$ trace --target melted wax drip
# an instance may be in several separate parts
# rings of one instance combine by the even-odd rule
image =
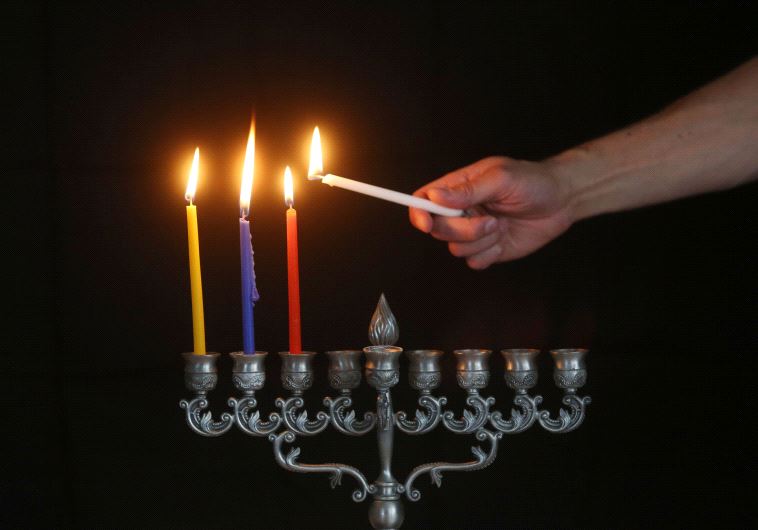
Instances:
[[[376,346],[384,346],[393,345],[399,340],[399,328],[396,320],[390,309],[384,294],[382,293],[369,325],[369,339],[372,344]]]

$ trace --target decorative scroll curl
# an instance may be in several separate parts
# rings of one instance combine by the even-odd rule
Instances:
[[[340,432],[344,434],[356,436],[363,435],[371,431],[374,427],[376,423],[376,415],[371,412],[365,412],[363,420],[357,420],[355,411],[351,410],[347,411],[352,405],[352,399],[348,396],[340,396],[336,398],[326,397],[324,400],[324,405],[329,408],[329,416],[334,427]]]
[[[543,397],[538,395],[533,397],[526,394],[517,394],[514,398],[513,402],[520,410],[513,408],[509,419],[504,419],[503,414],[499,411],[493,411],[490,417],[490,422],[495,429],[506,434],[514,434],[526,431],[534,424],[538,416],[538,407],[542,403]]]
[[[269,416],[269,420],[263,420],[259,411],[255,410],[257,406],[257,402],[254,397],[250,396],[238,399],[230,398],[228,403],[233,409],[237,425],[244,433],[254,436],[266,436],[274,432],[282,424],[282,418],[278,413],[272,412]]]
[[[485,429],[480,429],[475,435],[478,440],[483,441],[490,441],[490,446],[489,451],[485,452],[480,446],[475,446],[470,448],[476,460],[460,463],[438,462],[421,465],[415,468],[408,477],[404,485],[406,497],[410,500],[415,502],[421,498],[421,494],[419,490],[413,487],[413,482],[421,475],[428,472],[434,485],[441,488],[442,474],[443,471],[473,471],[485,468],[493,463],[497,455],[498,442],[502,437],[502,433],[493,433]]]
[[[209,403],[206,397],[200,396],[189,401],[185,400],[181,400],[179,404],[181,408],[186,410],[186,419],[187,423],[194,432],[200,435],[208,437],[216,437],[222,435],[228,431],[235,422],[234,416],[227,412],[222,413],[219,421],[213,420],[211,411],[202,412],[208,407]]]
[[[558,419],[552,419],[548,410],[539,411],[538,420],[541,426],[547,430],[554,433],[566,433],[574,430],[580,426],[584,420],[586,411],[586,406],[591,403],[591,397],[580,397],[573,393],[569,393],[564,396],[562,400],[563,404],[570,408],[568,411],[563,408],[560,409]]]
[[[314,464],[302,464],[297,461],[301,451],[299,447],[292,447],[286,456],[282,451],[283,443],[291,444],[296,440],[296,434],[290,431],[285,431],[278,434],[269,434],[269,440],[273,442],[274,455],[277,462],[280,466],[287,470],[302,473],[331,473],[330,481],[332,489],[341,484],[342,475],[350,475],[358,482],[360,487],[352,492],[352,499],[356,502],[360,502],[366,499],[368,493],[376,493],[376,487],[369,484],[366,478],[358,469],[348,465],[336,463]]]
[[[494,397],[483,398],[477,393],[471,393],[466,400],[467,405],[474,409],[474,413],[464,408],[461,419],[456,419],[453,411],[444,411],[442,421],[446,428],[451,431],[460,434],[470,434],[475,432],[482,428],[489,418],[489,408],[496,403]]]
[[[287,399],[277,398],[275,402],[276,406],[281,409],[281,416],[286,427],[291,431],[297,434],[305,436],[311,436],[319,433],[326,429],[329,423],[330,419],[328,414],[322,411],[317,412],[315,420],[308,420],[308,412],[304,410],[298,415],[298,410],[304,407],[304,401],[302,397],[294,396]]]
[[[395,414],[395,421],[398,429],[408,434],[414,435],[423,434],[432,431],[438,424],[442,418],[442,408],[447,402],[447,397],[442,397],[436,398],[430,395],[421,395],[418,400],[418,405],[428,412],[417,409],[415,413],[415,419],[411,420],[407,419],[407,415],[405,411],[400,411]]]

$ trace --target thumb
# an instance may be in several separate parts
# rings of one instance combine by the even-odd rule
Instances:
[[[496,200],[502,196],[509,180],[502,168],[496,167],[479,174],[474,175],[454,185],[445,187],[434,187],[427,190],[429,199],[442,205],[457,208],[464,209]]]

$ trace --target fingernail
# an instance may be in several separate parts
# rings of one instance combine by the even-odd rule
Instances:
[[[497,219],[493,218],[488,219],[485,224],[485,229],[486,233],[493,233],[496,229],[498,225]]]

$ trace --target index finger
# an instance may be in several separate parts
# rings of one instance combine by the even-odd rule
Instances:
[[[424,198],[429,199],[427,191],[432,188],[443,188],[456,186],[468,180],[485,172],[498,163],[502,162],[503,157],[488,157],[448,173],[428,183],[417,190],[413,195]]]

